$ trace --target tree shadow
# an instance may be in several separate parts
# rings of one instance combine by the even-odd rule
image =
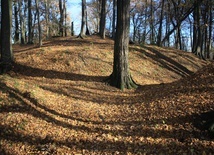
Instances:
[[[202,131],[209,131],[211,137],[214,139],[214,110],[210,110],[210,111],[203,112],[194,116],[194,118],[195,122],[193,124],[195,127]]]
[[[63,72],[51,70],[45,70],[38,68],[36,68],[20,64],[16,63],[14,66],[13,70],[14,72],[25,76],[36,77],[42,77],[52,79],[59,79],[75,81],[90,81],[99,82],[103,81],[108,77],[104,76],[90,76],[81,74],[77,74],[73,73]]]
[[[169,57],[166,56],[159,51],[152,47],[146,46],[143,47],[143,48],[131,47],[129,48],[132,50],[139,52],[139,56],[143,57],[145,60],[145,56],[150,58],[158,63],[163,67],[169,70],[170,71],[175,73],[181,76],[181,77],[185,77],[191,75],[193,72],[189,70],[184,66],[174,60]],[[151,51],[149,52],[145,51],[147,50]]]
[[[0,124],[0,135],[2,140],[7,140],[13,142],[21,142],[26,143],[33,146],[38,150],[42,147],[46,147],[46,151],[53,154],[56,150],[55,147],[59,147],[66,146],[70,148],[76,148],[82,150],[100,152],[114,153],[119,151],[122,155],[128,152],[134,153],[143,153],[147,150],[150,154],[161,153],[156,151],[171,152],[170,154],[174,154],[173,149],[174,148],[182,150],[187,150],[189,154],[191,151],[189,148],[201,151],[204,151],[204,149],[209,152],[214,152],[212,146],[208,146],[198,149],[197,146],[191,146],[191,141],[188,139],[195,138],[201,138],[202,134],[197,131],[193,132],[183,129],[165,130],[164,128],[160,129],[156,129],[155,127],[162,120],[154,119],[151,123],[149,120],[143,121],[120,121],[116,122],[112,121],[107,122],[103,121],[92,121],[89,123],[99,125],[95,127],[88,127],[84,125],[72,125],[66,122],[55,119],[52,115],[68,119],[75,120],[88,123],[88,122],[80,118],[78,118],[68,115],[62,114],[39,103],[38,100],[33,97],[27,92],[21,92],[2,83],[0,85],[1,90],[4,90],[9,93],[9,96],[17,100],[20,104],[3,105],[0,109],[0,113],[25,113],[31,115],[36,118],[46,121],[57,126],[69,129],[73,129],[77,131],[82,131],[86,132],[90,135],[92,133],[96,133],[100,135],[94,139],[79,139],[69,138],[65,140],[58,140],[53,137],[49,137],[41,138],[40,135],[30,135],[19,132],[14,128],[8,125]],[[131,137],[142,137],[145,139],[150,138],[158,139],[162,138],[167,139],[178,139],[178,144],[170,143],[150,143],[145,141],[141,142],[136,139],[136,141],[116,140],[109,140],[102,136],[106,134],[114,136],[121,136],[125,139]],[[176,125],[190,123],[191,124],[194,119],[191,115],[189,116],[170,118],[166,119],[166,124]],[[124,127],[121,129],[106,129],[102,126],[109,125],[120,125]],[[142,125],[147,126],[146,128],[142,128]]]

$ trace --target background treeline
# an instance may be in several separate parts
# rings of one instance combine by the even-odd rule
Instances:
[[[131,33],[130,40],[142,44],[154,44],[160,46],[172,47],[183,50],[187,51],[191,51],[200,57],[206,59],[214,56],[212,52],[213,48],[214,30],[213,26],[214,18],[214,1],[210,0],[131,0],[131,8],[130,12],[131,18]],[[111,36],[114,36],[115,20],[115,8],[116,10],[115,2],[116,0],[91,0],[88,5],[89,16],[88,19],[90,27],[97,32],[99,32],[99,27],[100,15],[102,15],[102,2],[106,1],[106,33]]]
[[[133,42],[143,44],[154,44],[160,46],[172,47],[183,50],[190,51],[202,58],[207,59],[213,59],[213,48],[214,30],[213,26],[214,20],[214,0],[131,0],[131,7],[130,12],[131,18],[130,22],[131,26],[130,40]],[[52,37],[61,36],[67,36],[73,34],[73,28],[71,28],[71,21],[68,11],[68,6],[72,5],[72,1],[62,0],[13,0],[13,17],[12,27],[13,25],[12,33],[13,43],[19,43],[23,44],[30,43],[38,43],[42,44],[42,40],[49,39]],[[83,5],[82,17],[81,36],[85,34],[98,33],[103,39],[107,35],[114,38],[116,23],[116,0],[84,0],[78,5]]]
[[[52,37],[53,36],[67,36],[68,21],[69,22],[70,20],[68,15],[67,17],[67,0],[14,0],[13,3],[13,33],[14,43],[19,43],[23,44],[28,43],[33,43],[39,41],[43,39],[48,39]]]

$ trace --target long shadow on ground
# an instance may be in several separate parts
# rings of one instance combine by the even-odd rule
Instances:
[[[62,72],[58,71],[50,70],[44,70],[39,68],[35,68],[28,66],[16,63],[14,66],[13,71],[16,73],[26,76],[37,77],[41,77],[53,79],[71,80],[74,81],[89,81],[100,82],[107,78],[106,76],[91,76],[79,74],[71,73]]]
[[[10,97],[11,97],[19,101],[20,105],[14,104],[1,106],[0,113],[26,113],[35,117],[64,128],[73,129],[79,131],[86,131],[90,136],[90,133],[100,133],[100,140],[99,138],[91,140],[89,139],[76,139],[70,138],[64,141],[59,141],[52,137],[47,137],[43,140],[39,135],[35,136],[24,134],[20,134],[17,129],[8,125],[0,124],[0,136],[2,140],[7,140],[13,142],[22,142],[33,146],[39,150],[42,146],[46,145],[46,150],[50,153],[54,153],[57,149],[54,147],[59,147],[66,146],[70,148],[76,148],[84,150],[93,151],[97,151],[113,153],[119,151],[122,153],[130,152],[133,153],[142,153],[146,151],[150,153],[163,153],[170,152],[174,154],[173,150],[184,150],[190,153],[191,151],[189,148],[196,150],[210,152],[214,152],[213,148],[209,147],[198,148],[198,146],[191,146],[191,141],[188,141],[189,137],[200,138],[204,136],[197,132],[192,132],[180,129],[174,131],[160,130],[156,130],[154,127],[156,124],[151,125],[149,122],[134,121],[130,122],[110,122],[108,123],[117,125],[117,123],[124,126],[124,130],[109,130],[102,128],[107,122],[90,122],[101,126],[94,128],[89,128],[86,126],[75,126],[65,122],[56,119],[52,116],[48,115],[48,113],[64,118],[73,119],[78,119],[71,116],[67,116],[59,113],[52,109],[47,108],[46,106],[42,105],[34,98],[30,96],[27,92],[23,93],[15,89],[11,88],[7,86],[3,82],[0,85],[1,90],[6,90],[5,92],[9,93]],[[111,141],[102,139],[102,134],[110,134],[110,135],[127,137],[132,136],[142,136],[145,138],[153,137],[154,138],[169,138],[178,139],[179,142],[177,144],[169,143],[158,143],[154,144],[143,142],[142,143],[130,141],[127,142],[123,141]],[[193,119],[189,116],[187,117],[170,118],[166,121],[173,124],[174,120],[185,120],[184,124],[186,122],[191,124]],[[147,129],[140,128],[141,124],[147,125],[149,123]],[[154,120],[154,122],[158,122],[160,120]],[[130,129],[131,126],[134,126],[134,128]],[[79,119],[78,121],[84,121]],[[174,122],[175,123],[181,123],[179,122]]]
[[[131,50],[138,51],[140,56],[143,57],[144,57],[144,55],[150,58],[154,61],[155,61],[161,65],[161,67],[165,68],[170,71],[174,72],[182,77],[185,77],[193,73],[193,72],[187,69],[186,67],[172,59],[172,58],[166,56],[159,51],[154,48],[148,46],[144,46],[143,48],[130,47]],[[150,51],[151,52],[147,52],[146,50],[143,49],[146,49]]]

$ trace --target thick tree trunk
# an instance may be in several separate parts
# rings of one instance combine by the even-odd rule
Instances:
[[[1,55],[0,68],[0,72],[1,74],[6,72],[10,70],[12,68],[13,58],[12,45],[11,40],[11,36],[12,18],[12,0],[3,1],[3,0],[1,2],[1,10],[2,14],[1,19]]]
[[[122,1],[124,0],[118,0],[117,3],[117,8],[118,6],[117,13],[117,23],[115,40],[114,49],[114,58],[113,71],[108,80],[109,80],[110,85],[114,86],[122,90],[126,88],[128,89],[132,88],[136,88],[137,86],[133,80],[130,74],[129,69],[128,56],[129,48],[128,50],[129,40],[130,20],[130,13],[129,15],[130,7],[130,0]]]

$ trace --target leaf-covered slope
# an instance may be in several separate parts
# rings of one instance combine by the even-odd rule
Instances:
[[[25,67],[24,70],[29,68],[28,75],[37,76],[36,74],[46,74],[45,71],[50,71],[55,72],[53,75],[50,73],[50,75],[43,75],[46,76],[50,76],[55,77],[57,72],[64,74],[61,76],[66,76],[65,73],[77,75],[100,76],[108,76],[112,73],[113,53],[113,41],[109,39],[102,40],[97,36],[93,36],[82,40],[75,38],[62,38],[61,40],[57,40],[46,42],[42,48],[26,47],[18,47],[13,49],[18,52],[15,54],[16,58],[16,62],[20,65],[18,68]],[[170,48],[162,48],[148,45],[144,46],[130,45],[130,51],[129,58],[131,74],[132,74],[137,83],[142,85],[149,84],[168,83],[189,75],[197,70],[206,64],[206,62],[197,58],[196,56],[191,53],[185,52]],[[33,72],[29,72],[34,68]]]
[[[124,92],[109,86],[102,82],[112,71],[113,49],[113,40],[102,40],[95,36],[83,40],[75,38],[61,38],[45,43],[43,48],[28,46],[14,46],[16,62],[13,71],[6,75],[0,75],[0,152],[4,154],[16,154],[21,155],[30,153],[35,154],[153,154],[214,154],[214,143],[204,125],[212,114],[214,107],[214,65],[198,59],[192,54],[168,48],[168,49],[151,46],[130,46],[130,67],[132,75],[140,86],[135,90],[128,90]]]

